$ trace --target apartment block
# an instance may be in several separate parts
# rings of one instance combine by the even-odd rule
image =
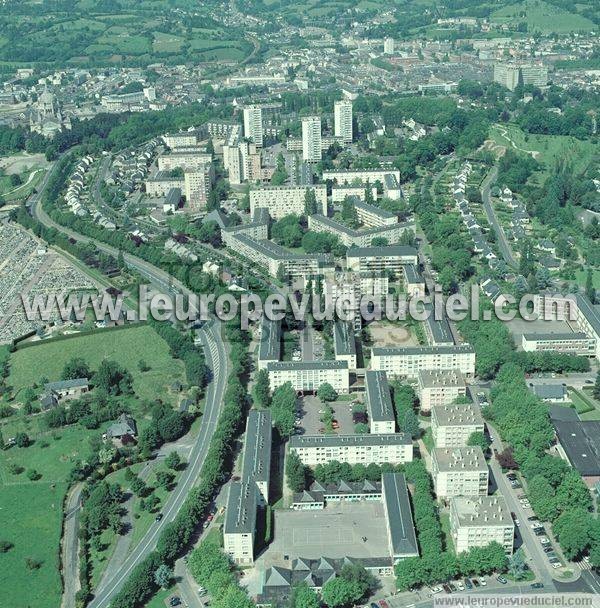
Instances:
[[[244,107],[243,111],[244,131],[244,136],[257,146],[262,148],[263,142],[263,131],[262,110],[260,106],[253,105]]]
[[[478,432],[484,432],[484,421],[481,412],[478,407],[472,404],[450,404],[452,405],[433,406],[431,410],[431,425],[433,440],[436,447],[441,448],[445,448],[464,447],[473,433]]]
[[[456,496],[488,496],[489,470],[481,447],[476,447],[434,448],[432,455],[432,475],[436,494],[438,498],[448,498]]]
[[[390,390],[386,373],[381,371],[376,371],[368,370],[365,376],[365,396],[369,419],[370,432],[373,434],[388,434],[395,433],[396,428],[396,424],[394,408],[392,402]]]
[[[395,564],[404,559],[418,556],[419,554],[408,491],[405,476],[400,473],[383,473],[382,478],[382,498],[386,517],[389,551]]]
[[[475,376],[475,351],[469,344],[433,347],[429,346],[382,348],[378,347],[372,348],[371,369],[386,371],[389,376],[412,378],[417,378],[420,370],[451,370],[458,369],[463,374],[469,377]]]
[[[175,151],[171,153],[159,156],[157,160],[158,171],[171,171],[174,169],[181,168],[185,170],[194,171],[201,169],[206,165],[212,163],[212,155],[197,151],[189,152],[179,152]]]
[[[545,87],[548,83],[548,70],[547,66],[540,64],[495,63],[493,80],[512,91],[519,85],[532,85],[538,87]]]
[[[393,200],[397,200],[404,197],[400,185],[400,171],[393,169],[380,168],[382,169],[327,170],[323,172],[323,181],[329,181],[339,184],[348,184],[355,185],[356,181],[366,184],[374,184],[379,181],[382,185],[385,196]]]
[[[404,286],[407,295],[412,298],[420,298],[425,296],[425,281],[423,276],[418,269],[417,265],[409,264],[404,264],[402,267]]]
[[[339,138],[348,143],[352,142],[353,136],[353,129],[352,102],[346,99],[334,102],[334,135]]]
[[[488,545],[492,542],[498,542],[505,550],[507,554],[513,554],[514,524],[506,500],[500,496],[480,496],[478,497],[454,497],[450,499],[450,527],[456,553],[459,554],[474,547],[483,547]]]
[[[402,267],[406,264],[416,265],[418,261],[416,249],[410,246],[394,245],[387,246],[365,247],[355,247],[348,250],[346,255],[347,269],[357,272],[376,272],[391,271],[398,274],[402,273]]]
[[[386,463],[399,464],[413,461],[413,446],[411,437],[403,433],[396,433],[392,434],[378,434],[328,435],[295,435],[290,438],[289,448],[297,453],[303,464],[313,467],[319,464],[324,464],[334,460],[344,463],[355,464],[360,463],[366,465],[373,463],[380,465]]]
[[[359,221],[365,226],[370,228],[393,225],[398,223],[397,215],[376,206],[363,201],[359,199],[354,199],[353,203],[357,213]]]
[[[268,505],[269,497],[272,434],[272,422],[270,412],[266,411],[250,410],[247,420],[243,454],[242,481],[246,483],[255,484],[257,489],[256,496],[257,503],[262,506]]]
[[[323,232],[331,234],[338,237],[341,242],[347,247],[369,247],[375,238],[384,238],[390,243],[395,243],[399,241],[403,233],[408,230],[414,231],[414,222],[398,223],[396,222],[390,225],[384,225],[377,227],[358,229],[353,229],[338,221],[321,214],[315,214],[308,217],[308,221],[309,229],[318,232]]]
[[[197,146],[198,142],[197,133],[194,131],[186,131],[170,134],[163,135],[163,140],[166,146],[171,149],[186,148]]]
[[[418,389],[421,410],[426,412],[430,411],[433,406],[442,406],[452,404],[457,398],[466,396],[466,384],[464,376],[461,371],[457,369],[445,370],[431,370],[426,369],[418,371],[417,377],[418,383]]]
[[[257,516],[257,500],[256,495],[258,491],[255,483],[242,481],[230,483],[223,532],[224,551],[236,565],[252,565],[254,561],[254,544]]]
[[[270,387],[272,391],[289,381],[295,391],[304,393],[311,392],[316,392],[323,383],[328,383],[339,393],[349,393],[349,367],[347,361],[330,361],[294,362],[273,362],[266,364],[269,375]]]
[[[348,197],[357,198],[363,201],[366,199],[367,188],[363,185],[358,186],[342,184],[343,185],[335,184],[332,187],[332,202],[334,204],[343,202]],[[377,187],[373,185],[369,187],[371,197],[375,200],[378,196]]]
[[[184,177],[172,176],[170,172],[164,171],[158,171],[154,176],[145,181],[145,185],[146,195],[150,197],[164,197],[171,189],[178,188],[183,191],[185,187]]]
[[[543,352],[547,351],[584,356],[594,356],[596,349],[596,340],[581,332],[560,333],[524,333],[522,336],[522,347],[525,352]]]
[[[301,215],[305,215],[305,206],[306,194],[308,190],[314,192],[318,208],[320,213],[327,214],[327,190],[325,184],[321,185],[299,186],[267,186],[255,189],[251,189],[249,193],[250,207],[250,212],[253,213],[258,208],[264,208],[268,209],[270,216],[276,220],[292,214]]]
[[[311,163],[315,163],[320,161],[322,157],[321,130],[321,119],[317,116],[302,117],[302,145],[303,161]]]
[[[333,331],[334,343],[335,361],[346,361],[349,369],[356,370],[357,366],[357,354],[355,341],[355,337],[352,325],[348,322],[343,320],[337,319],[334,323]]]
[[[268,362],[278,362],[281,357],[281,321],[269,319],[267,315],[263,314],[261,320],[261,331],[258,358],[258,370],[267,369]]]
[[[187,206],[191,212],[198,212],[205,209],[212,186],[214,171],[212,164],[200,166],[198,169],[191,171],[186,171],[184,175],[184,186]]]

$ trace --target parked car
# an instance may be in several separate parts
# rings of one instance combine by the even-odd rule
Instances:
[[[473,584],[475,588],[478,588],[480,585],[480,583],[478,579],[472,578],[474,579],[471,579]]]
[[[486,586],[487,584],[486,580],[483,578],[482,577],[479,581],[481,586]]]
[[[544,545],[548,545],[550,544],[550,540],[545,536],[540,536],[539,539],[540,543]]]
[[[456,586],[452,583],[449,583],[449,586],[452,591],[453,592],[457,592],[458,590]]]
[[[544,587],[543,583],[539,582],[536,582],[530,585],[530,587],[534,589],[540,589]]]
[[[387,602],[383,599],[379,601],[379,606],[380,604],[381,608],[389,608],[389,606]]]
[[[504,576],[500,575],[498,575],[496,580],[502,584],[507,584],[508,581],[507,580]]]
[[[552,568],[556,569],[561,567],[563,565],[558,561],[554,562],[551,562],[551,564]]]
[[[436,594],[442,592],[442,590],[443,590],[441,586],[435,586],[430,588],[432,594]]]
[[[517,477],[515,473],[507,473],[506,476],[509,480],[513,481],[517,479]]]
[[[473,589],[473,585],[471,581],[467,578],[464,579],[464,584],[467,589]]]
[[[442,587],[447,594],[451,594],[453,592],[448,584],[443,584]]]
[[[553,552],[553,548],[552,546],[548,546],[543,548],[544,553],[550,554],[549,553]]]
[[[159,522],[163,519],[163,515],[162,513],[158,513],[155,518],[156,523],[157,522]]]
[[[465,590],[465,585],[461,582],[463,581],[457,581],[456,585],[460,592]]]
[[[176,596],[173,596],[169,601],[169,605],[172,607],[180,606],[182,603],[180,598]]]

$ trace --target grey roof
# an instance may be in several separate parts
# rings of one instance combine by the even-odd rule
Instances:
[[[207,213],[202,219],[200,223],[205,224],[211,221],[213,221],[217,223],[222,230],[227,227],[229,223],[229,218],[221,210],[215,209]]]
[[[413,247],[401,245],[389,245],[387,246],[365,247],[356,247],[348,249],[347,253],[347,257],[417,257],[417,250]]]
[[[395,416],[391,398],[390,389],[388,382],[386,371],[366,371],[365,380],[366,397],[371,421],[382,422],[395,421]]]
[[[417,266],[412,264],[405,264],[404,267],[405,279],[408,284],[419,284],[424,283],[424,279],[422,275],[417,268]]]
[[[426,346],[404,347],[376,347],[372,348],[372,354],[376,356],[398,356],[416,354],[441,354],[464,353],[476,353],[470,344],[460,344],[462,345],[444,346]]]
[[[465,377],[459,369],[455,369],[453,370],[419,370],[418,373],[419,385],[425,388],[430,388],[444,386],[466,387]]]
[[[48,391],[55,391],[59,392],[62,390],[67,390],[73,388],[84,388],[88,387],[89,383],[88,378],[79,378],[75,379],[71,379],[47,383],[43,387]]]
[[[263,314],[261,324],[261,332],[259,352],[259,360],[264,361],[279,361],[281,353],[281,321],[270,320],[267,315]]]
[[[451,497],[451,507],[458,516],[459,527],[500,526],[514,526],[513,520],[505,498],[501,496],[480,496],[476,497]]]
[[[578,470],[582,476],[600,476],[600,421],[573,421],[569,422],[553,421],[557,436],[572,466]]]
[[[300,361],[298,362],[294,361],[268,362],[267,367],[268,371],[287,370],[308,370],[331,369],[348,369],[348,365],[347,361],[320,360],[322,361]]]
[[[118,438],[124,435],[129,435],[133,436],[137,435],[137,427],[135,419],[124,412],[118,419],[117,422],[112,424],[107,430],[107,436],[113,438]]]
[[[471,403],[462,404],[436,405],[432,407],[432,418],[436,419],[439,426],[449,426],[484,425],[484,420],[479,408]]]
[[[412,439],[409,434],[401,433],[394,433],[392,434],[365,434],[343,435],[295,435],[290,438],[289,443],[289,448],[318,447],[336,447],[346,445],[352,445],[356,446],[363,445],[367,446],[386,445],[412,445]]]
[[[385,510],[388,521],[388,529],[393,557],[418,556],[418,548],[412,516],[411,507],[404,475],[400,473],[383,473],[382,478],[383,493],[385,502]]]
[[[362,209],[366,211],[387,219],[397,217],[396,214],[390,212],[386,210],[376,206],[368,203],[358,198],[353,198],[353,202],[355,206]]]
[[[559,422],[576,422],[580,420],[579,416],[576,409],[562,405],[554,405],[550,404],[548,407],[548,411],[552,422],[558,421]]]
[[[600,335],[600,312],[597,307],[593,306],[587,296],[583,294],[576,294],[576,299],[579,310],[585,317],[592,327],[596,334]]]
[[[442,472],[448,472],[457,470],[484,471],[488,470],[485,458],[481,446],[470,446],[468,447],[440,448],[434,448],[433,455],[433,459],[437,464],[437,469]]]
[[[322,263],[333,264],[333,258],[331,254],[298,254],[289,251],[277,244],[266,239],[262,239],[256,240],[244,234],[236,234],[236,238],[246,245],[254,249],[261,254],[275,260],[316,260]],[[248,228],[248,224],[236,228]]]
[[[524,340],[533,341],[558,340],[562,341],[573,340],[575,341],[588,339],[588,336],[583,332],[549,332],[545,333],[523,333]]]
[[[227,502],[226,514],[223,531],[226,534],[254,533],[255,529],[257,505],[256,496],[257,489],[255,483],[242,481],[240,482],[234,482],[230,484],[229,492]]]
[[[562,400],[566,393],[566,387],[561,385],[551,384],[536,384],[532,386],[532,391],[535,395],[541,399],[548,400]]]
[[[171,204],[177,206],[181,199],[182,193],[180,188],[170,188],[165,198],[165,204]]]
[[[357,229],[353,229],[338,221],[320,214],[314,214],[310,216],[311,220],[317,221],[330,227],[334,230],[355,238],[366,235],[378,235],[385,236],[385,233],[397,230],[399,227],[410,228],[414,228],[414,224],[412,222],[400,223]]]
[[[248,415],[244,448],[242,476],[243,481],[268,481],[270,474],[272,433],[272,424],[270,412],[266,411],[251,410]]]
[[[337,319],[334,324],[334,347],[336,356],[341,355],[356,355],[356,351],[355,338],[349,322]]]
[[[426,320],[426,323],[432,340],[434,345],[448,344],[453,345],[455,342],[451,328],[448,319],[444,316],[440,319],[436,319],[433,304],[424,303],[424,308],[428,313]]]

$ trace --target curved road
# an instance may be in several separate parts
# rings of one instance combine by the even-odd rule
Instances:
[[[88,604],[92,608],[107,608],[113,598],[119,591],[133,570],[155,548],[163,528],[175,519],[190,491],[198,481],[200,472],[205,461],[212,435],[215,430],[222,407],[228,372],[228,363],[225,345],[221,336],[221,323],[215,320],[204,324],[197,337],[202,341],[206,355],[207,364],[212,373],[212,379],[207,389],[205,409],[199,434],[190,454],[188,465],[176,489],[170,495],[162,511],[163,516],[162,520],[153,524],[144,537],[126,559],[120,571],[108,581],[99,594]],[[123,253],[125,262],[157,286],[171,293],[178,292],[188,297],[192,295],[191,291],[180,282],[161,269],[131,254]],[[41,196],[53,171],[47,173],[38,193],[34,194],[29,201],[30,211],[35,218],[47,227],[51,227],[81,242],[91,242],[101,250],[116,257],[119,251],[115,248],[55,223],[42,208],[40,202]],[[63,568],[68,572],[68,566],[63,563]]]

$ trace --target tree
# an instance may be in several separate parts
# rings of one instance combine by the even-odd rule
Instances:
[[[600,370],[597,374],[595,384],[593,388],[592,394],[595,399],[600,400]]]
[[[340,577],[328,580],[323,587],[322,592],[322,598],[329,608],[342,608],[352,606],[359,601],[363,594],[362,588],[358,582],[354,581],[349,581]]]
[[[588,512],[582,509],[574,509],[565,512],[558,517],[554,523],[552,528],[558,539],[561,547],[567,559],[574,559],[583,553],[588,547],[590,543],[590,525],[591,521]]]
[[[175,476],[171,471],[163,470],[159,470],[156,474],[157,484],[164,489],[168,490],[173,482]]]
[[[586,276],[586,281],[585,288],[586,294],[592,304],[595,304],[596,291],[594,287],[593,280],[593,273],[592,268],[588,268]]]
[[[305,194],[304,215],[309,216],[318,213],[318,208],[317,204],[316,195],[314,189],[307,188]]]
[[[286,473],[288,485],[293,492],[302,492],[306,486],[306,472],[305,467],[300,458],[295,451],[290,451],[286,460]]]
[[[508,564],[508,573],[517,581],[521,580],[525,578],[525,574],[528,568],[525,559],[522,549],[520,547],[513,555],[509,557]]]
[[[145,496],[147,492],[147,486],[145,482],[139,477],[135,477],[132,481],[130,485],[133,492],[138,496]]]
[[[276,389],[273,394],[270,410],[272,415],[273,423],[282,437],[286,438],[291,436],[294,430],[295,424],[296,394],[290,382],[287,382]]]
[[[182,463],[181,457],[177,451],[171,451],[165,460],[165,465],[169,468],[173,470],[178,470]]]
[[[513,451],[511,447],[506,447],[503,451],[496,454],[496,458],[501,467],[505,469],[517,470],[519,467],[514,457]]]
[[[258,407],[263,408],[268,408],[271,402],[269,378],[268,373],[266,369],[260,369],[256,375],[253,390],[253,396]]]
[[[70,380],[82,378],[89,378],[91,374],[89,367],[84,358],[72,357],[65,365],[62,372],[61,377],[62,380]]]
[[[29,436],[25,433],[24,432],[20,432],[15,435],[15,444],[17,447],[24,448],[29,446],[30,444],[30,440]]]
[[[167,589],[170,585],[173,575],[172,570],[165,564],[161,564],[154,574],[154,580],[157,585],[163,589]]]
[[[467,442],[467,446],[480,446],[485,455],[491,445],[489,439],[483,432],[479,431],[471,434]]]
[[[6,553],[14,547],[13,543],[3,540],[1,541],[0,542],[0,553]]]
[[[315,591],[306,584],[307,583],[302,582],[295,587],[292,594],[291,604],[291,608],[320,608],[321,604]]]
[[[130,373],[117,362],[108,360],[103,360],[97,372],[94,374],[93,381],[94,386],[107,393],[112,395],[129,394],[132,392],[132,378]]]
[[[360,224],[357,211],[352,200],[347,196],[342,203],[342,207],[341,216],[344,223],[351,228],[357,229]]]
[[[330,383],[324,383],[319,386],[317,391],[317,395],[320,400],[324,402],[331,402],[337,400],[337,393]]]

